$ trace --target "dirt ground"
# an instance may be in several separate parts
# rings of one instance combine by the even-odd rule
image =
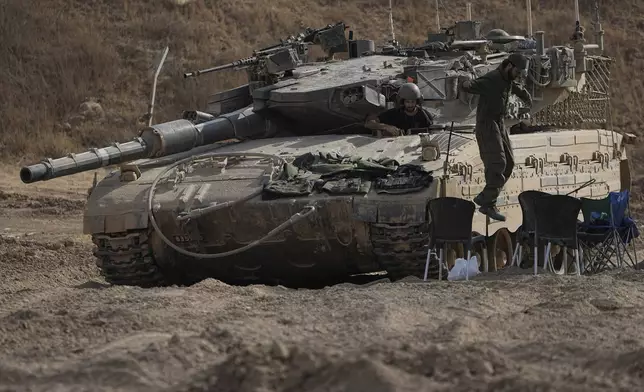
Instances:
[[[320,290],[297,290],[267,286],[233,287],[211,279],[189,287],[147,289],[107,286],[95,266],[89,239],[81,234],[84,192],[91,183],[91,173],[25,187],[17,181],[16,168],[2,169],[0,181],[0,390],[5,391],[250,391],[374,392],[451,390],[474,391],[638,391],[644,380],[644,316],[640,310],[644,295],[644,275],[631,270],[586,277],[519,274],[511,270],[468,282],[422,282],[417,279],[356,285],[347,283]]]

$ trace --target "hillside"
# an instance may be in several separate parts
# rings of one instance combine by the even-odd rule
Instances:
[[[227,62],[248,55],[252,49],[296,32],[303,26],[319,26],[341,20],[350,25],[358,37],[369,36],[381,42],[388,33],[387,0],[302,0],[219,0],[215,1],[143,0],[50,0],[45,8],[38,0],[1,0],[0,6],[0,155],[13,163],[43,156],[55,156],[116,140],[131,139],[141,124],[136,120],[146,112],[155,65],[165,45],[171,48],[159,80],[155,122],[174,118],[184,109],[203,105],[205,96],[216,89],[233,86],[243,80],[241,72],[227,71],[193,80],[183,80],[182,72]],[[643,51],[637,46],[644,33],[640,16],[644,10],[644,3],[636,0],[617,0],[610,3],[599,1],[608,55],[615,56],[614,83],[614,126],[625,131],[641,134],[644,117],[641,103],[644,92],[644,80],[634,72],[644,69]],[[397,37],[400,41],[421,42],[435,25],[434,3],[427,0],[395,0],[394,21]],[[573,2],[533,1],[533,30],[546,30],[546,45],[566,40],[574,29]],[[472,11],[474,18],[486,21],[482,30],[499,27],[518,34],[526,34],[524,1],[493,0],[484,2],[473,1]],[[465,16],[466,0],[443,2],[440,12],[441,24],[445,26]],[[591,31],[592,0],[581,0],[580,7],[587,32]],[[91,112],[91,107],[79,108],[88,99],[99,100],[103,112]],[[79,116],[79,110],[90,114]]]

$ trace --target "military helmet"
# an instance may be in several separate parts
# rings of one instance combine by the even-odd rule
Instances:
[[[409,82],[411,83],[406,83],[401,86],[398,91],[398,96],[400,100],[415,100],[419,101],[423,99],[423,96],[420,90],[416,84]]]
[[[523,55],[519,53],[513,53],[508,57],[508,61],[521,70],[526,69],[528,61],[526,57]]]

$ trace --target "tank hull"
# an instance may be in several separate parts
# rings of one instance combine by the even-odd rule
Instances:
[[[169,283],[190,283],[209,277],[232,283],[264,283],[297,286],[317,286],[344,279],[353,274],[386,271],[395,277],[414,275],[422,277],[427,253],[429,216],[426,204],[434,197],[451,196],[472,200],[485,185],[483,168],[478,155],[478,147],[472,135],[453,136],[450,145],[450,171],[443,177],[443,160],[423,161],[419,159],[420,143],[418,136],[378,139],[370,136],[329,136],[249,141],[216,149],[218,153],[262,153],[294,158],[303,154],[332,150],[346,155],[380,157],[388,156],[402,163],[420,164],[434,175],[432,182],[422,190],[403,194],[381,194],[372,190],[365,194],[337,195],[316,191],[304,196],[266,199],[259,195],[244,202],[188,220],[176,219],[184,211],[246,197],[261,187],[265,164],[256,159],[231,164],[224,170],[219,166],[197,168],[175,185],[172,181],[156,186],[153,203],[154,217],[162,234],[175,245],[187,251],[206,255],[230,251],[252,244],[308,206],[315,205],[314,213],[248,250],[227,257],[215,258],[187,255],[172,249],[150,225],[146,202],[153,180],[164,173],[166,165],[142,171],[142,176],[134,181],[122,182],[116,172],[100,182],[91,194],[85,218],[85,232],[92,235],[97,242],[99,263],[104,272],[115,268],[113,260],[105,255],[109,247],[119,238],[127,243],[120,251],[121,265],[137,264],[133,258],[122,253],[137,253],[139,262],[154,263],[158,278]],[[521,223],[518,194],[524,190],[535,189],[553,193],[569,193],[591,179],[597,180],[594,184],[577,192],[577,196],[600,197],[623,187],[620,177],[625,157],[619,134],[603,130],[576,130],[511,135],[517,166],[497,202],[508,221],[486,224],[485,216],[475,212],[473,228],[476,232],[489,234],[493,243],[496,235],[511,234],[495,249],[490,249],[491,268],[502,268],[511,257],[512,242],[511,235]],[[445,154],[448,133],[438,132],[433,137]],[[139,251],[130,251],[138,235]],[[462,256],[455,249],[451,258]],[[130,284],[138,284],[135,277]]]

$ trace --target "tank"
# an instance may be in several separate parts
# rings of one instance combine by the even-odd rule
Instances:
[[[488,235],[488,271],[507,267],[514,248],[514,234],[522,222],[518,196],[523,190],[539,190],[557,194],[575,192],[576,196],[601,197],[612,191],[630,187],[630,170],[624,147],[633,138],[612,129],[610,122],[610,58],[603,54],[602,30],[597,32],[598,44],[586,44],[578,23],[571,42],[546,48],[541,31],[532,39],[502,33],[481,34],[479,21],[463,21],[413,47],[403,47],[395,42],[378,48],[371,39],[357,39],[343,22],[305,31],[233,63],[184,74],[193,77],[225,69],[245,69],[249,83],[211,96],[205,109],[185,111],[180,119],[144,127],[136,139],[22,167],[19,177],[27,184],[113,165],[113,171],[92,186],[84,213],[83,230],[94,239],[97,266],[110,284],[149,286],[192,283],[210,277],[232,284],[261,283],[313,287],[343,280],[352,275],[386,271],[392,279],[424,275],[429,229],[428,200],[446,195],[471,200],[485,187],[484,173],[473,131],[477,98],[458,91],[458,75],[469,73],[476,77],[494,69],[513,51],[520,51],[531,59],[523,81],[535,100],[531,116],[518,117],[521,102],[512,95],[506,124],[510,129],[517,167],[497,201],[506,222],[489,222],[477,211],[473,221],[474,232]],[[435,117],[435,125],[397,137],[380,137],[365,128],[365,119],[395,106],[398,88],[409,80],[417,84],[423,93],[423,104]],[[325,59],[309,59],[309,47],[319,45],[326,53]],[[447,248],[448,262],[463,256],[462,248]],[[429,277],[437,278],[438,268],[434,259]]]

